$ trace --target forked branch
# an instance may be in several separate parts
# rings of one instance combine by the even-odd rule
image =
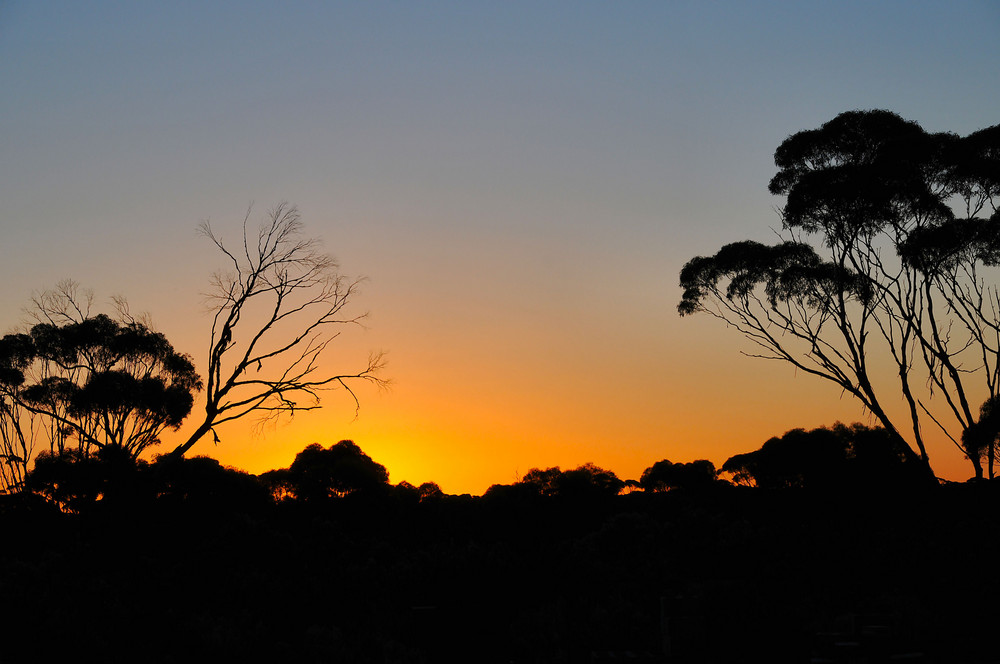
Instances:
[[[362,325],[367,314],[344,315],[361,281],[344,278],[332,257],[322,252],[317,239],[303,238],[301,217],[296,207],[283,202],[269,211],[257,231],[250,230],[250,211],[245,215],[240,249],[233,251],[206,221],[199,230],[225,255],[230,271],[214,274],[208,299],[214,311],[208,358],[205,417],[188,439],[174,451],[182,455],[217,425],[255,414],[259,424],[275,421],[284,415],[320,408],[320,391],[342,387],[354,401],[356,412],[360,403],[354,389],[360,381],[382,386],[387,383],[380,375],[384,365],[383,353],[374,353],[355,371],[340,372],[323,370],[325,352],[344,326]]]

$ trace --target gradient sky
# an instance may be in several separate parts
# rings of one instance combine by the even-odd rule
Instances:
[[[632,479],[658,459],[723,461],[787,430],[864,419],[859,407],[834,389],[781,365],[743,357],[743,339],[706,317],[679,318],[677,276],[685,260],[739,239],[773,240],[781,200],[767,194],[774,149],[790,133],[816,127],[845,110],[886,107],[932,131],[968,132],[1000,122],[1000,4],[993,2],[363,2],[0,2],[0,275],[0,329],[17,327],[31,294],[69,277],[94,290],[101,302],[118,293],[153,316],[157,328],[204,367],[209,324],[201,296],[221,258],[194,229],[205,218],[231,238],[251,200],[261,208],[291,200],[348,274],[369,277],[355,311],[370,310],[368,329],[347,333],[327,360],[334,369],[350,369],[373,348],[388,351],[390,391],[361,388],[361,413],[341,394],[328,394],[324,408],[254,437],[239,423],[221,427],[218,447],[206,440],[193,449],[253,472],[286,466],[306,444],[351,438],[391,472],[391,481],[437,481],[445,491],[480,493],[493,483],[512,481],[532,467],[573,467],[589,461]],[[964,480],[972,470],[948,442],[931,444],[932,464],[940,476]]]

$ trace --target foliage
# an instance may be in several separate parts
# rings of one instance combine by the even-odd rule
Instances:
[[[486,495],[494,496],[515,494],[527,496],[558,497],[566,499],[594,499],[618,495],[625,486],[625,482],[621,480],[611,471],[603,469],[591,463],[586,463],[573,470],[563,471],[558,467],[544,469],[532,468],[514,486],[494,485],[487,490]]]
[[[752,661],[807,661],[819,639],[851,639],[854,659],[886,661],[916,652],[933,661],[989,661],[995,651],[994,614],[980,609],[1000,588],[996,574],[969,575],[968,566],[944,561],[974,561],[1000,546],[1000,532],[975,525],[991,522],[1000,486],[986,482],[944,486],[935,493],[899,490],[876,501],[869,493],[723,488],[697,494],[675,491],[614,496],[600,503],[541,498],[526,504],[447,495],[431,502],[333,500],[336,509],[318,509],[298,500],[270,506],[242,497],[238,476],[206,459],[163,456],[139,474],[158,487],[172,487],[138,512],[96,508],[84,515],[62,514],[10,495],[0,500],[5,545],[0,580],[7,600],[4,625],[14,637],[4,647],[4,662],[73,661],[97,653],[105,661],[177,662],[191,659],[224,661],[477,662],[669,661]],[[835,627],[843,618],[860,625],[854,634]]]
[[[44,451],[39,454],[25,484],[28,491],[40,496],[64,512],[81,513],[92,507],[100,501],[105,505],[120,505],[127,502],[135,502],[139,494],[144,492],[148,483],[140,476],[147,464],[132,457],[120,447],[108,446],[100,449],[95,454],[87,454],[77,448],[53,452]]]
[[[222,465],[215,459],[203,456],[181,457],[170,453],[158,457],[148,468],[146,479],[150,490],[159,503],[165,505],[182,505],[198,510],[256,510],[271,502],[271,495],[266,486],[255,477],[244,471]]]
[[[810,430],[794,429],[781,436],[769,439],[758,451],[732,456],[722,467],[722,471],[731,474],[733,483],[771,489],[801,487],[828,489],[862,489],[895,488],[919,483],[921,475],[920,464],[907,454],[896,436],[881,428],[870,428],[860,424],[846,425],[838,423],[833,426]]]
[[[889,111],[845,112],[815,130],[798,132],[785,140],[774,153],[778,171],[768,186],[772,194],[784,196],[782,241],[772,246],[746,240],[724,246],[713,256],[692,258],[681,270],[681,316],[701,312],[721,319],[759,347],[758,357],[786,361],[805,373],[830,381],[859,401],[889,433],[906,444],[907,455],[923,460],[931,479],[924,429],[931,422],[964,450],[958,439],[978,420],[971,406],[974,392],[993,399],[1000,391],[1000,293],[988,269],[1000,264],[1000,125],[962,137],[946,133],[933,134]],[[902,396],[908,422],[888,412],[885,403]],[[979,454],[969,454],[978,477],[983,475]],[[893,368],[884,375],[874,368],[887,362]]]
[[[694,490],[703,489],[711,486],[716,482],[717,472],[713,462],[706,460],[698,460],[687,463],[673,463],[665,459],[655,463],[644,471],[639,481],[640,487],[646,491],[663,491],[671,489],[681,489]]]
[[[978,420],[969,426],[962,434],[962,444],[968,457],[987,461],[989,478],[994,478],[994,467],[1000,452],[1000,447],[997,442],[1000,438],[1000,394],[986,400],[980,408]]]
[[[297,455],[289,468],[264,473],[260,478],[270,486],[273,495],[280,497],[285,496],[307,501],[319,501],[355,493],[373,493],[388,486],[388,472],[383,465],[376,463],[352,441],[344,440],[327,448],[317,443],[310,444]]]
[[[146,323],[134,318],[120,305],[117,317],[90,313],[90,295],[81,295],[74,283],[65,281],[57,290],[36,298],[37,323],[26,333],[9,334],[0,339],[0,430],[3,434],[3,455],[8,467],[17,466],[20,470],[6,474],[7,488],[15,488],[17,477],[23,478],[32,454],[40,442],[48,448],[50,459],[82,459],[97,451],[115,448],[134,459],[146,449],[160,442],[160,436],[165,430],[178,428],[193,406],[193,393],[203,386],[189,356],[175,351],[163,334],[152,331]]]
[[[28,331],[0,338],[0,493],[22,489],[32,459],[41,446],[50,450],[45,462],[82,468],[92,452],[110,447],[122,448],[132,459],[159,442],[162,431],[178,429],[193,407],[193,393],[204,387],[189,355],[177,353],[162,334],[152,331],[148,320],[132,317],[123,298],[114,299],[118,315],[90,314],[94,296],[68,281],[33,298],[35,325]],[[215,274],[210,300],[214,307],[208,362],[204,417],[174,454],[181,456],[210,431],[218,443],[214,426],[253,414],[260,416],[259,424],[319,406],[319,391],[341,386],[358,402],[351,386],[355,380],[386,384],[377,374],[382,366],[381,354],[373,354],[356,373],[323,373],[322,356],[343,325],[360,324],[365,315],[343,315],[360,282],[342,277],[333,259],[320,251],[318,241],[302,237],[302,222],[296,207],[283,203],[271,210],[256,234],[248,228],[249,210],[244,222],[240,249],[227,247],[206,221],[201,229],[231,263],[231,271]]]

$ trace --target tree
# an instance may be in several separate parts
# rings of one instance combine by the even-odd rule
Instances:
[[[555,481],[555,495],[567,498],[600,498],[617,496],[625,486],[625,482],[620,479],[611,471],[599,467],[591,463],[586,463],[572,470],[562,472]]]
[[[853,111],[840,115],[815,130],[799,132],[784,140],[774,155],[779,170],[768,186],[773,194],[785,196],[781,242],[770,246],[748,240],[723,246],[714,256],[693,258],[681,271],[680,315],[702,312],[721,319],[762,349],[753,356],[787,362],[804,372],[831,382],[858,400],[886,430],[904,444],[907,455],[922,462],[932,478],[923,427],[930,421],[964,451],[957,439],[977,420],[969,404],[974,389],[993,398],[1000,390],[1000,294],[985,270],[1000,265],[1000,219],[996,207],[1000,190],[1000,124],[962,138],[948,133],[932,134],[888,111]],[[907,417],[904,425],[886,404],[901,398]],[[893,378],[888,379],[876,367],[889,361]],[[983,475],[978,455],[969,455],[978,477]]]
[[[437,501],[443,498],[445,494],[435,482],[425,482],[419,486],[415,486],[408,482],[403,481],[392,487],[392,494],[398,497],[404,503],[416,504]]]
[[[440,499],[445,495],[441,488],[434,482],[425,482],[416,488],[421,502],[436,500]]]
[[[50,456],[73,451],[77,458],[87,458],[94,452],[117,449],[132,459],[160,441],[160,436],[166,429],[177,429],[193,406],[193,393],[202,387],[190,357],[174,350],[163,334],[152,331],[147,323],[133,317],[119,299],[117,317],[91,313],[92,295],[79,290],[74,282],[65,282],[35,298],[34,314],[38,322],[26,333],[9,334],[0,339],[0,423],[8,469],[16,467],[16,474],[9,474],[8,489],[22,480],[31,455],[39,441],[47,444]]]
[[[794,429],[779,437],[770,438],[759,450],[733,456],[725,462],[721,470],[731,474],[734,484],[763,488],[870,489],[895,488],[919,484],[922,479],[920,462],[907,455],[897,436],[881,428],[870,428],[860,424],[846,425],[839,423],[830,428],[824,427],[812,430]]]
[[[715,466],[709,460],[698,460],[687,463],[673,463],[665,459],[655,463],[650,467],[644,470],[640,478],[639,485],[645,491],[655,492],[681,488],[691,490],[701,489],[712,486],[716,482],[717,472]]]
[[[157,501],[163,504],[177,506],[186,505],[201,513],[223,510],[228,511],[252,511],[270,505],[271,495],[267,486],[256,477],[238,469],[221,465],[218,460],[203,456],[183,457],[172,454],[165,454],[158,457],[147,469],[145,481],[155,493]]]
[[[351,383],[360,380],[382,385],[386,382],[377,375],[383,366],[382,354],[372,354],[357,371],[345,373],[326,372],[321,358],[343,325],[359,325],[366,315],[345,315],[345,309],[356,293],[360,282],[340,275],[337,263],[321,250],[317,240],[302,237],[303,224],[296,207],[283,202],[269,211],[256,232],[249,228],[251,210],[244,217],[241,247],[227,246],[207,221],[202,224],[201,231],[223,254],[230,265],[229,271],[215,274],[209,298],[214,309],[207,364],[207,381],[204,417],[187,440],[174,450],[181,456],[209,432],[218,440],[214,427],[256,413],[260,424],[320,407],[319,391],[336,387],[345,389],[359,406]]]
[[[552,496],[557,494],[559,489],[558,481],[563,472],[558,466],[545,469],[533,468],[526,472],[521,478],[517,484],[532,488],[534,493],[543,496]]]
[[[134,457],[119,446],[106,446],[88,454],[77,448],[65,449],[61,452],[42,451],[37,457],[33,467],[26,477],[25,487],[29,492],[42,497],[64,512],[81,513],[88,509],[112,506],[134,509],[153,497],[145,477],[147,462]]]
[[[32,348],[25,337],[6,337],[0,340],[0,492],[13,492],[23,489],[29,463],[34,453],[40,435],[39,420],[34,413],[24,407],[16,396],[20,391],[24,381],[23,371],[31,361]]]
[[[599,467],[591,463],[586,463],[572,470],[562,471],[558,466],[545,469],[532,468],[517,483],[539,496],[558,497],[566,499],[599,498],[618,495],[625,486],[625,482],[621,480],[611,471]]]
[[[997,443],[1000,438],[1000,395],[988,398],[981,406],[978,420],[965,429],[962,434],[962,444],[968,457],[979,460],[980,468],[982,460],[986,460],[988,469],[988,478],[993,479],[995,475],[994,470],[999,451]]]
[[[388,486],[388,472],[384,466],[374,461],[352,441],[344,440],[327,448],[317,443],[310,444],[297,455],[289,468],[271,471],[262,475],[261,480],[271,488],[272,494],[278,497],[289,496],[308,501],[325,500],[332,497],[342,497],[355,492],[370,493]]]

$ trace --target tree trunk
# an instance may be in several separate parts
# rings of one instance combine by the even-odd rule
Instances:
[[[984,471],[978,449],[967,452],[967,455],[974,467],[975,471],[975,480],[982,480],[984,477]]]
[[[988,457],[987,461],[988,465],[988,476],[990,480],[994,479],[994,466],[995,456],[996,438],[994,437],[990,442],[988,448]]]
[[[891,424],[887,417],[880,421],[886,429],[891,432],[896,440],[899,447],[903,452],[907,464],[920,469],[921,479],[922,485],[931,486],[938,486],[939,482],[929,462],[929,458],[925,453],[921,454],[917,454],[908,443]],[[873,413],[878,417],[880,411]]]
[[[182,456],[202,438],[206,434],[212,429],[212,418],[207,418],[192,434],[186,442],[178,446],[171,454],[178,457]]]

